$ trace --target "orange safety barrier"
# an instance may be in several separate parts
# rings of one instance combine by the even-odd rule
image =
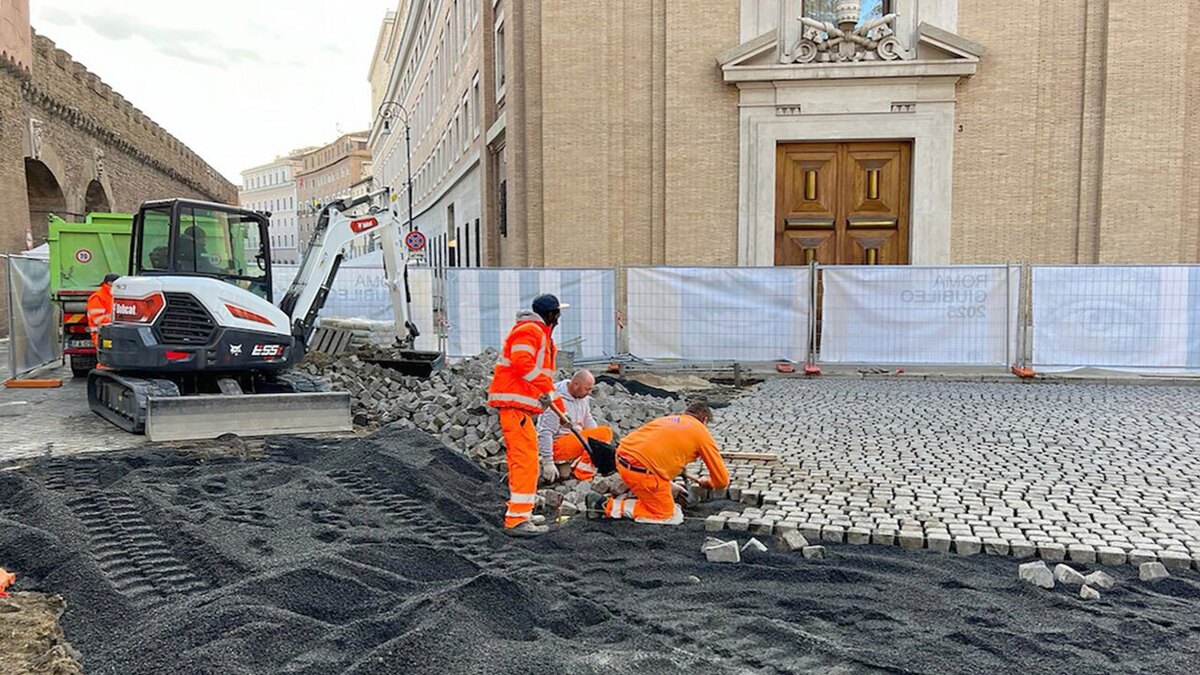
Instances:
[[[5,381],[4,386],[7,388],[54,388],[62,386],[62,379],[10,379]]]

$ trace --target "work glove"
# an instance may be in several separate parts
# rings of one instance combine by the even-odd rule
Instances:
[[[709,490],[713,489],[711,481],[708,477],[700,478],[698,485],[703,489]]]
[[[542,462],[540,470],[542,482],[548,484],[555,482],[559,477],[559,473],[557,468],[553,462]]]

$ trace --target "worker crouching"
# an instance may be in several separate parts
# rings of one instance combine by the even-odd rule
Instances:
[[[538,421],[539,452],[541,457],[543,482],[552,482],[560,478],[556,463],[567,463],[573,477],[581,481],[591,481],[597,472],[587,448],[582,445],[579,439],[553,410],[544,411]],[[610,427],[597,424],[591,412],[590,395],[595,385],[595,376],[587,369],[578,371],[570,380],[560,382],[554,386],[564,403],[567,416],[575,425],[575,430],[585,441],[598,440],[609,444],[615,435]]]
[[[536,536],[548,531],[547,526],[532,523],[532,512],[536,504],[538,479],[540,474],[537,426],[537,418],[547,406],[553,405],[561,411],[566,410],[561,396],[555,389],[553,380],[557,350],[552,339],[552,333],[566,304],[562,304],[554,295],[539,295],[533,302],[531,309],[518,311],[515,325],[506,338],[489,387],[488,405],[499,410],[501,431],[505,442],[510,494],[504,520],[507,533],[518,536]]]
[[[593,518],[629,518],[641,523],[676,525],[683,522],[682,509],[676,504],[672,490],[672,481],[683,473],[686,466],[699,457],[708,469],[708,477],[700,480],[700,486],[706,489],[722,489],[728,486],[729,474],[707,425],[712,418],[712,412],[703,404],[691,403],[684,413],[655,419],[629,434],[622,440],[616,453],[617,470],[633,496],[606,497],[598,494],[588,496],[588,517]]]

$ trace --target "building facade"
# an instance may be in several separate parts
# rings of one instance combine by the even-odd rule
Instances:
[[[298,239],[299,255],[303,255],[309,244],[321,209],[332,200],[349,197],[351,187],[370,174],[372,165],[370,152],[367,146],[367,132],[344,134],[333,142],[304,154],[301,159],[301,167],[296,176]]]
[[[389,186],[402,201],[407,200],[408,176],[412,174],[413,225],[428,237],[427,262],[436,267],[486,265],[489,249],[483,213],[487,150],[482,136],[489,119],[495,118],[494,100],[490,111],[481,110],[488,67],[486,42],[488,35],[486,16],[492,12],[491,0],[402,0],[393,16],[383,21],[370,74],[375,114],[369,144],[374,160],[375,189]],[[411,141],[405,141],[406,123]]]
[[[492,59],[483,59],[485,169],[483,217],[490,264],[509,266],[652,264],[759,265],[821,263],[931,264],[1024,261],[1043,263],[1179,263],[1200,261],[1200,86],[1200,6],[1189,0],[1155,4],[1156,49],[1136,48],[1130,40],[1148,18],[1145,4],[1126,0],[1061,0],[1025,5],[947,0],[717,0],[702,6],[680,0],[615,0],[554,3],[537,0],[483,0],[483,39]]]
[[[296,174],[303,165],[303,151],[295,151],[288,156],[277,158],[272,162],[241,172],[242,184],[239,190],[239,205],[248,209],[270,212],[270,246],[273,263],[295,264],[299,262],[299,232],[297,210]]]

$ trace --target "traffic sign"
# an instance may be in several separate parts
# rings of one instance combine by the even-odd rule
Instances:
[[[92,258],[92,254],[90,250],[84,248],[76,251],[75,256],[76,260],[80,263],[85,264],[89,262]]]
[[[405,235],[405,244],[410,251],[420,251],[424,249],[426,245],[426,236],[418,230],[414,230]]]

